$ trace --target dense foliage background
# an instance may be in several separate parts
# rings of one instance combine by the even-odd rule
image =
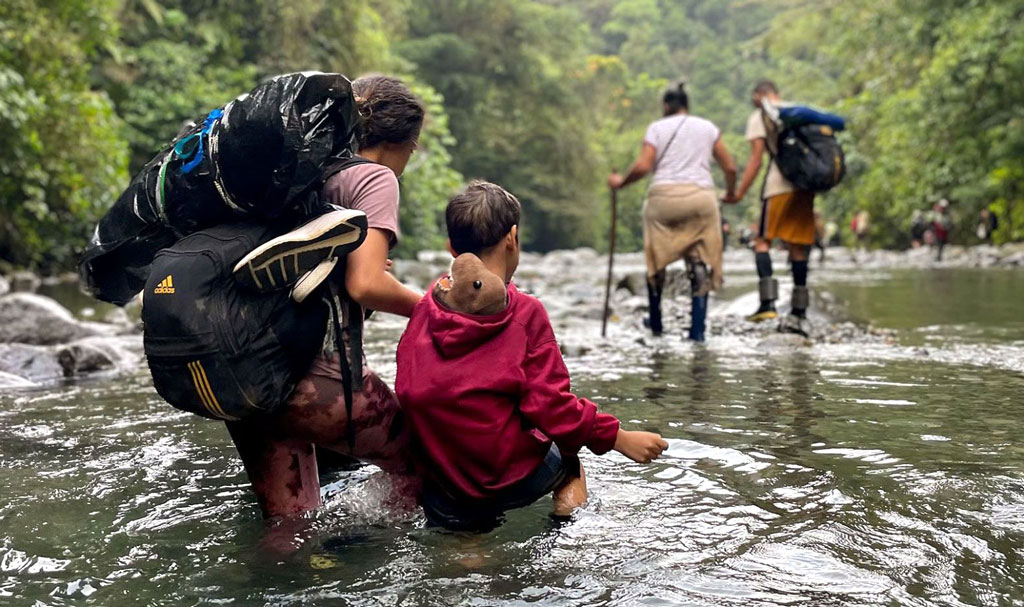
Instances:
[[[467,178],[485,178],[506,186],[523,200],[528,218],[523,231],[527,247],[540,250],[585,245],[602,247],[606,240],[608,194],[603,182],[611,167],[625,168],[638,150],[645,125],[660,115],[660,93],[669,81],[686,78],[694,112],[717,122],[742,167],[749,149],[742,136],[752,84],[762,77],[774,78],[787,98],[839,111],[851,120],[845,139],[850,171],[847,182],[819,201],[825,215],[843,227],[859,207],[871,211],[875,246],[904,245],[911,214],[944,196],[952,201],[958,229],[953,240],[970,243],[978,210],[991,204],[1003,221],[996,240],[1024,239],[1024,0],[818,0],[304,0],[6,0],[0,4],[0,260],[50,270],[72,266],[96,219],[158,147],[175,134],[182,121],[223,103],[272,74],[304,68],[355,74],[373,70],[407,78],[430,107],[430,121],[403,185],[403,254],[443,243],[439,213],[449,195]],[[627,249],[639,246],[640,186],[619,196],[625,207],[618,237]],[[726,211],[736,223],[754,218],[756,187],[742,206]]]

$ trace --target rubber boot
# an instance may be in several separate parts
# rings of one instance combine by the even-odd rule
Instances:
[[[648,283],[649,309],[649,317],[644,324],[651,330],[653,335],[660,336],[663,332],[661,306],[660,308],[662,291]]]
[[[703,342],[705,338],[706,319],[708,307],[708,295],[692,297],[691,318],[691,324],[688,335],[689,339],[699,342]]]

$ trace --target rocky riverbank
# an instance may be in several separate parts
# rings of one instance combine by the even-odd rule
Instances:
[[[69,310],[52,298],[34,293],[45,281],[28,273],[17,273],[9,279],[0,277],[0,388],[29,388],[71,378],[100,373],[113,373],[137,369],[141,360],[141,327],[120,310],[105,317],[106,323],[76,319]],[[50,284],[71,278],[46,279]]]
[[[69,311],[63,304],[67,295],[57,295],[62,303],[35,291],[77,293],[75,275],[41,278],[25,271],[0,277],[0,388],[34,386],[92,374],[136,371],[142,363],[142,342],[137,310],[128,312],[94,302]],[[756,283],[750,251],[731,248],[725,255],[726,290],[713,296],[708,329],[709,339],[731,338],[754,348],[805,347],[814,344],[884,344],[892,341],[892,333],[850,320],[841,302],[825,289],[817,288],[814,273],[825,272],[834,277],[857,276],[859,281],[877,272],[907,268],[1024,268],[1024,243],[1004,246],[947,247],[941,262],[935,260],[934,250],[886,251],[856,251],[844,248],[828,248],[823,264],[817,251],[812,254],[812,305],[807,327],[810,339],[777,334],[773,323],[752,324],[743,317],[757,306]],[[612,349],[627,357],[632,349],[657,347],[659,343],[642,325],[647,309],[643,255],[637,252],[616,254],[609,305],[608,340],[599,340],[608,257],[589,248],[541,253],[524,253],[515,280],[522,290],[542,298],[565,354],[579,358],[597,349]],[[670,340],[677,340],[689,322],[688,280],[681,262],[669,267],[663,312]],[[422,291],[447,269],[452,258],[444,251],[423,251],[414,260],[396,260],[393,270],[398,279]],[[788,309],[789,289],[785,252],[772,253],[781,285],[780,311]],[[370,321],[400,332],[401,319],[383,317]]]

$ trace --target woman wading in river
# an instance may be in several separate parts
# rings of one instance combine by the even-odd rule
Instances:
[[[650,311],[648,325],[654,335],[662,334],[661,299],[665,281],[665,267],[679,259],[685,259],[689,272],[692,294],[691,325],[687,336],[694,341],[704,341],[708,293],[722,284],[722,244],[721,221],[710,169],[712,156],[725,173],[726,193],[722,202],[735,203],[736,166],[721,140],[720,130],[708,120],[690,114],[687,94],[682,82],[666,90],[663,96],[664,117],[651,123],[647,129],[639,156],[624,176],[614,173],[608,177],[609,188],[618,189],[654,173],[643,209],[644,241]]]
[[[333,331],[328,331],[324,351],[313,363],[306,377],[300,381],[287,404],[268,415],[228,423],[228,428],[243,461],[264,516],[269,517],[299,513],[320,506],[320,490],[315,449],[327,449],[379,465],[382,469],[399,474],[410,474],[406,451],[407,436],[397,398],[384,381],[367,368],[363,369],[363,389],[353,394],[351,419],[346,410],[338,350]],[[399,80],[382,76],[356,79],[352,84],[362,118],[357,154],[368,161],[338,173],[326,181],[325,194],[330,203],[365,212],[369,229],[363,244],[347,255],[344,279],[346,295],[366,309],[408,317],[422,295],[405,287],[388,272],[388,254],[399,239],[399,177],[417,145],[425,108]],[[351,322],[362,323],[362,315]]]

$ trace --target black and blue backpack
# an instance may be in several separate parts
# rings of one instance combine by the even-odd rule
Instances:
[[[831,189],[840,183],[845,175],[846,169],[843,149],[835,137],[835,133],[845,128],[845,122],[841,117],[814,110],[804,106],[779,107],[779,119],[781,123],[781,130],[778,134],[775,151],[769,148],[782,175],[798,189],[813,192],[823,192]],[[765,115],[766,125],[771,120]]]

